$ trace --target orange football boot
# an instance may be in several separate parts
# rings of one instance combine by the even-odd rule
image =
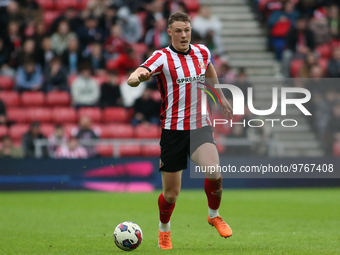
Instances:
[[[221,236],[226,238],[232,236],[232,230],[228,224],[220,217],[222,216],[213,217],[215,218],[210,219],[209,215],[208,218],[208,222],[210,225],[215,227]]]
[[[161,249],[172,249],[172,245],[170,231],[166,232],[163,232],[159,231],[158,240],[158,247]]]

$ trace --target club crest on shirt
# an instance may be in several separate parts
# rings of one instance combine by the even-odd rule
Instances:
[[[206,64],[205,66],[204,62],[199,62],[198,67],[202,69],[206,69]]]

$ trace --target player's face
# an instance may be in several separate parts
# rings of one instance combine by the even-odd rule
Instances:
[[[189,22],[175,21],[175,22],[171,24],[170,28],[167,30],[171,38],[173,47],[177,50],[181,52],[185,52],[189,49],[189,45],[191,40],[191,25]]]

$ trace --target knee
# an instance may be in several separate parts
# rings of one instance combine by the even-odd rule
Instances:
[[[179,191],[175,190],[167,190],[169,191],[164,191],[163,194],[164,197],[167,202],[171,204],[175,202],[176,202],[177,199],[179,194]]]

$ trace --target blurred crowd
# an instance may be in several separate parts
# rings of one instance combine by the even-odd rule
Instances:
[[[268,28],[269,43],[270,48],[275,52],[277,59],[281,61],[282,73],[285,78],[308,78],[308,80],[298,82],[295,86],[301,86],[307,88],[312,93],[312,100],[308,107],[314,117],[309,118],[310,123],[327,155],[340,156],[340,115],[339,111],[340,103],[340,90],[339,81],[335,79],[324,79],[327,78],[340,78],[340,1],[332,0],[256,0],[254,5],[264,26]]]
[[[227,63],[221,58],[225,53],[220,36],[222,28],[220,20],[212,14],[208,6],[200,6],[198,0],[72,0],[68,1],[48,0],[1,0],[0,5],[0,78],[10,77],[14,82],[13,90],[20,94],[24,92],[42,92],[47,94],[63,90],[71,95],[71,107],[77,109],[84,107],[124,107],[131,110],[130,123],[134,126],[145,123],[159,125],[160,97],[157,91],[157,83],[155,78],[146,84],[142,84],[132,91],[126,83],[128,75],[156,49],[168,46],[170,42],[167,32],[167,20],[172,13],[179,11],[189,13],[193,25],[192,43],[205,43],[213,54],[220,76],[224,75],[223,68],[228,68]],[[3,136],[0,145],[0,156],[27,157],[34,157],[35,146],[33,141],[37,138],[48,138],[50,144],[43,152],[43,156],[62,158],[80,158],[96,156],[95,148],[83,148],[79,143],[78,139],[101,137],[93,129],[92,120],[80,118],[78,128],[79,134],[75,131],[68,135],[64,135],[64,126],[56,123],[53,134],[47,137],[41,132],[40,123],[31,121],[29,131],[21,137],[21,146],[7,134]],[[11,107],[2,102],[0,96],[0,132],[3,125],[9,127],[15,123],[6,117],[6,111]]]

